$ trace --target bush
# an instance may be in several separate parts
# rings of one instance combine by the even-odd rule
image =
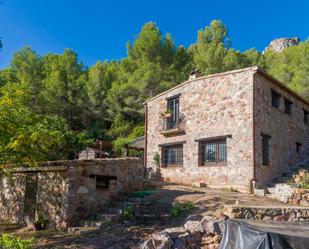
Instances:
[[[0,237],[0,248],[7,249],[32,249],[33,247],[33,238],[29,239],[21,239],[20,237],[4,233]]]
[[[123,211],[122,218],[125,220],[133,220],[134,218],[134,214],[133,209],[128,207],[127,209],[126,207]]]
[[[172,218],[177,218],[183,215],[183,214],[190,213],[195,207],[194,203],[190,202],[186,202],[188,203],[176,203],[170,210],[170,214]]]

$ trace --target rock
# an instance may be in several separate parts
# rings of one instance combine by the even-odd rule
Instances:
[[[194,241],[200,241],[202,237],[203,232],[204,234],[204,229],[202,225],[201,221],[196,221],[188,220],[184,225],[184,229],[189,232],[192,237]]]
[[[213,244],[207,245],[201,248],[204,249],[219,249],[220,248],[220,244],[218,242],[217,244]]]
[[[223,238],[219,235],[213,235],[215,236],[209,235],[211,236],[207,236],[203,238],[203,244],[207,245],[212,244],[216,244],[221,242],[221,238]]]
[[[206,235],[215,234],[221,235],[224,231],[225,224],[224,226],[225,217],[224,219],[223,217],[219,219],[213,216],[206,216],[202,219],[201,223],[203,227],[206,234]]]
[[[186,245],[186,248],[194,248],[195,244],[193,240],[193,239],[187,231],[186,233],[179,235],[179,237],[178,238],[183,241]]]
[[[166,249],[171,248],[169,247],[173,245],[173,242],[169,236],[169,234],[165,232],[161,232],[157,233],[152,236],[153,244],[156,249]]]
[[[269,46],[264,49],[263,53],[268,50],[272,50],[276,52],[281,52],[286,48],[291,46],[295,46],[299,44],[300,43],[300,39],[296,37],[292,37],[294,38],[279,38],[274,40],[270,42]]]
[[[155,249],[155,247],[153,245],[153,241],[154,240],[150,239],[145,241],[141,244],[140,249]]]
[[[163,231],[164,232],[168,234],[168,235],[171,239],[175,239],[177,237],[181,234],[185,233],[186,231],[184,227],[174,227],[172,228],[168,228]]]
[[[174,241],[174,249],[184,249],[188,248],[186,246],[186,242],[180,238],[176,238]]]

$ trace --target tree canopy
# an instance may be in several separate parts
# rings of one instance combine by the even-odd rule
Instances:
[[[0,163],[25,163],[34,164],[41,160],[48,160],[72,158],[74,153],[86,146],[89,142],[98,139],[113,141],[115,155],[123,154],[123,146],[129,141],[143,134],[144,128],[144,101],[186,80],[193,69],[198,69],[205,75],[255,65],[261,66],[271,74],[276,77],[289,87],[309,100],[309,42],[306,41],[295,47],[290,47],[279,53],[269,50],[262,54],[253,48],[242,52],[232,47],[232,43],[228,36],[228,28],[219,20],[213,20],[210,25],[198,31],[196,43],[187,48],[182,45],[176,46],[171,34],[163,34],[156,24],[152,22],[146,23],[133,41],[127,43],[127,57],[117,61],[99,61],[94,65],[88,68],[79,61],[77,53],[69,49],[65,50],[63,54],[49,54],[41,56],[30,47],[26,47],[15,53],[8,67],[0,70],[0,152],[1,156]]]

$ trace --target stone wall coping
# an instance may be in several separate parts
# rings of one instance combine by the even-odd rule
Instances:
[[[42,167],[26,167],[14,168],[10,171],[13,173],[33,172],[48,171],[66,171],[70,168],[67,166],[46,166]]]
[[[38,165],[40,166],[26,167],[19,167],[13,168],[9,171],[13,173],[31,172],[46,171],[65,171],[72,167],[85,166],[85,167],[91,165],[95,164],[99,164],[110,163],[120,161],[135,162],[139,162],[143,161],[139,158],[135,157],[126,157],[124,158],[102,158],[98,159],[80,160],[64,160],[54,161],[42,162]]]
[[[295,206],[267,206],[263,205],[265,206],[243,205],[224,205],[224,207],[231,208],[244,208],[261,209],[294,209],[309,210],[309,207]]]

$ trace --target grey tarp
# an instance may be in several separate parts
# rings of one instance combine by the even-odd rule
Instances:
[[[309,222],[303,222],[259,221],[235,219],[231,219],[226,221],[225,231],[222,239],[220,249],[309,249]]]

